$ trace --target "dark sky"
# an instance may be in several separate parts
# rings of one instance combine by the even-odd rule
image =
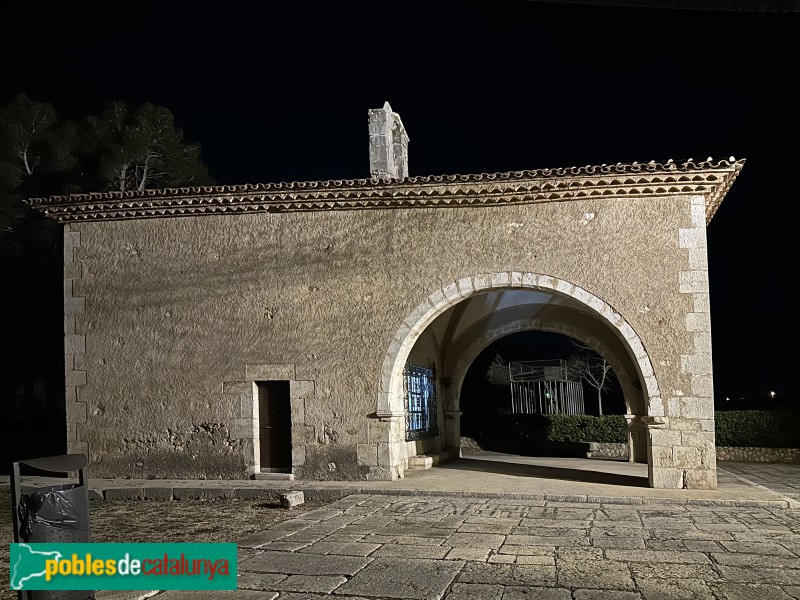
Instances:
[[[373,3],[357,10],[338,3],[192,3],[180,10],[168,2],[39,5],[33,2],[4,2],[0,10],[0,44],[3,54],[0,106],[21,90],[35,99],[54,103],[61,116],[73,118],[99,111],[108,100],[121,99],[133,107],[147,101],[171,108],[187,139],[202,144],[204,159],[218,183],[236,183],[368,177],[367,111],[388,101],[402,117],[410,136],[411,175],[486,172],[620,162],[735,156],[748,162],[708,229],[716,395],[767,394],[772,388],[782,395],[798,396],[794,350],[797,346],[792,274],[797,272],[796,187],[792,182],[800,141],[797,94],[799,13],[711,11],[610,7],[530,1],[482,3]]]

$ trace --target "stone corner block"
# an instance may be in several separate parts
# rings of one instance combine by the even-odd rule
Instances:
[[[65,377],[65,382],[67,386],[82,386],[87,384],[87,372],[82,370],[67,370]]]
[[[714,490],[717,489],[717,475],[715,469],[687,469],[685,472],[685,487],[689,489]]]
[[[365,444],[359,443],[357,446],[357,458],[358,464],[373,467],[378,466],[378,444],[374,443],[369,443]]]
[[[65,354],[74,354],[85,353],[85,335],[68,334],[64,336]],[[65,324],[66,322],[66,316],[65,318]]]
[[[676,468],[660,467],[653,466],[649,477],[650,487],[657,489],[684,489],[684,470]]]
[[[376,467],[371,467],[366,476],[366,480],[379,481],[392,481],[398,479],[398,475],[397,470],[391,467],[383,466],[378,466]]]

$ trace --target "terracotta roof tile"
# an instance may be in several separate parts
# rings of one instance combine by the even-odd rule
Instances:
[[[694,160],[601,165],[492,173],[421,176],[390,180],[369,179],[310,181],[157,189],[123,192],[114,191],[30,199],[26,203],[48,216],[63,222],[91,220],[112,220],[228,213],[305,211],[508,204],[524,204],[605,196],[650,196],[688,194],[703,194],[706,198],[707,222],[711,219],[745,162],[731,157],[726,160]]]

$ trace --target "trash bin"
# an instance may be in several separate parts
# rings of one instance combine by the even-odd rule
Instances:
[[[85,476],[87,457],[83,454],[63,455],[12,462],[11,490],[12,516],[15,543],[79,543],[90,542],[88,487]],[[29,467],[41,472],[60,474],[78,473],[78,482],[47,486],[21,488],[21,467]],[[61,591],[27,590],[18,592],[19,600],[84,600],[94,598],[94,591]]]

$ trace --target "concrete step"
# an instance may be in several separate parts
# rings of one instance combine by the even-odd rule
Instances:
[[[437,465],[441,462],[449,459],[449,452],[439,452],[437,453],[431,453],[410,457],[408,461],[408,469],[414,469],[425,470]]]
[[[286,470],[270,470],[262,469],[261,472],[253,474],[253,479],[257,480],[278,481],[293,481],[295,478],[294,474]]]

